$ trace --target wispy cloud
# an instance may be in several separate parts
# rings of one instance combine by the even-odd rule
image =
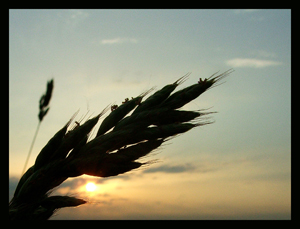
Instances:
[[[118,38],[108,39],[103,39],[101,40],[101,44],[106,45],[118,44],[127,43],[136,43],[139,41],[135,38],[124,38],[116,37]]]
[[[246,18],[250,21],[255,21],[259,22],[265,20],[265,17],[261,14],[257,14],[257,12],[262,12],[261,10],[257,9],[236,9],[238,10],[234,10],[234,13],[238,15],[244,15],[248,17]]]
[[[79,20],[87,18],[89,15],[90,14],[86,11],[82,10],[71,10],[70,13],[71,11],[71,16],[69,16],[73,19],[81,19]]]
[[[85,19],[89,17],[89,15],[88,11],[84,10],[69,10],[67,15],[66,22],[68,27],[74,28],[80,23],[84,21],[85,21]]]
[[[226,64],[232,67],[238,68],[239,67],[247,67],[258,68],[262,68],[272,66],[281,65],[282,63],[277,61],[269,60],[265,60],[253,58],[235,58],[226,61]]]
[[[158,172],[167,173],[176,173],[191,172],[195,170],[197,168],[191,164],[187,163],[188,164],[181,165],[177,165],[171,166],[173,165],[162,165],[158,167],[151,168],[144,171],[143,173],[154,173]]]

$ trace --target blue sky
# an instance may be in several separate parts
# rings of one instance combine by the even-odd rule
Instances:
[[[192,110],[212,107],[214,124],[197,128],[174,139],[149,159],[160,159],[160,163],[110,179],[86,177],[66,181],[57,192],[87,196],[93,204],[62,210],[52,219],[88,218],[92,219],[119,218],[129,218],[238,219],[263,218],[282,219],[290,218],[291,194],[291,21],[291,10],[9,10],[9,170],[11,191],[20,175],[38,122],[38,102],[46,87],[46,81],[54,77],[54,90],[49,112],[43,121],[29,163],[31,167],[40,150],[47,142],[69,119],[79,109],[78,120],[88,112],[94,116],[110,103],[120,104],[125,98],[137,95],[155,85],[158,89],[176,80],[188,72],[192,72],[188,80],[178,88],[190,85],[218,71],[222,72],[232,68],[236,71],[226,78],[226,83],[205,93],[184,108]],[[90,178],[99,186],[98,195],[87,193],[80,187]]]

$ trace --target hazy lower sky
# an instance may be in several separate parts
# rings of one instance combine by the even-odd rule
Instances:
[[[71,117],[80,108],[76,121],[88,113],[94,116],[111,103],[120,104],[126,98],[134,97],[155,85],[158,89],[177,80],[188,72],[193,72],[180,88],[196,83],[201,78],[208,77],[218,71],[222,72],[231,68],[235,70],[222,85],[206,92],[188,105],[185,109],[194,110],[212,107],[214,124],[196,128],[171,140],[147,160],[159,159],[158,163],[115,177],[103,179],[86,176],[65,181],[55,193],[74,195],[88,199],[90,203],[80,207],[61,209],[53,219],[291,219],[291,10],[9,10],[9,171],[11,196],[21,174],[38,121],[38,103],[41,95],[46,91],[46,81],[54,77],[54,89],[49,112],[43,120],[28,166],[33,165],[36,157],[41,149],[48,141]],[[87,192],[84,185],[89,181],[96,182],[97,189],[93,192]]]

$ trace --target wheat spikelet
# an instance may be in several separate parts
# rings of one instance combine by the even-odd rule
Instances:
[[[47,86],[46,93],[41,96],[39,103],[39,107],[40,111],[38,115],[39,119],[39,121],[42,121],[44,117],[47,113],[49,109],[48,105],[50,101],[51,98],[54,85],[53,79],[47,82]]]
[[[145,101],[141,101],[152,89],[145,92],[131,100],[127,99],[119,106],[112,107],[111,112],[102,122],[94,139],[87,141],[91,131],[98,122],[100,117],[108,110],[109,105],[98,115],[88,120],[81,125],[78,123],[72,130],[67,130],[75,115],[49,141],[40,152],[36,159],[35,164],[21,177],[9,207],[11,219],[47,219],[56,211],[63,207],[77,206],[87,202],[74,197],[62,196],[49,196],[49,192],[59,185],[69,177],[75,177],[85,174],[100,177],[115,176],[130,171],[148,163],[144,163],[137,161],[159,147],[166,141],[178,135],[186,132],[198,126],[210,124],[209,118],[206,122],[202,117],[213,112],[192,111],[176,110],[199,96],[233,71],[229,70],[217,76],[212,76],[197,83],[173,93],[177,86],[185,81],[189,74],[182,77],[172,84],[167,85],[150,96]],[[51,95],[51,84],[50,82],[46,93],[40,101],[40,108],[44,108],[48,105]],[[132,111],[131,115],[125,117]]]
[[[41,123],[43,119],[49,110],[49,108],[48,106],[51,98],[54,85],[54,83],[53,79],[47,82],[47,86],[46,93],[41,96],[39,103],[39,115],[38,113],[39,122],[37,126],[37,128],[31,144],[25,164],[23,169],[22,174],[24,174],[28,162],[36,139],[39,129]]]

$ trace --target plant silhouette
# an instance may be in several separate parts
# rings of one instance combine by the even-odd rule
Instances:
[[[51,80],[47,82],[47,86],[46,93],[41,96],[39,103],[39,112],[38,116],[39,120],[38,124],[33,140],[31,144],[25,164],[23,169],[22,174],[23,175],[27,166],[32,150],[39,130],[40,125],[43,119],[46,115],[50,108],[49,105],[48,107],[51,98],[54,85],[54,82],[52,78]]]
[[[77,123],[70,129],[70,125],[73,120],[74,116],[54,135],[39,153],[33,166],[29,168],[19,181],[13,197],[9,204],[9,219],[14,220],[21,220],[34,219],[45,220],[50,218],[59,208],[77,206],[87,203],[83,199],[67,196],[51,196],[51,190],[59,185],[70,177],[76,177],[85,174],[100,177],[116,176],[140,167],[148,162],[142,163],[137,160],[153,151],[172,137],[190,130],[193,128],[211,123],[202,117],[212,112],[178,110],[183,106],[196,98],[209,89],[233,71],[231,69],[215,77],[216,73],[210,77],[173,93],[177,86],[185,81],[189,74],[182,77],[175,82],[165,86],[144,100],[144,98],[151,90],[145,92],[131,99],[126,98],[120,106],[115,105],[106,107],[101,113],[82,124]],[[47,107],[51,96],[46,94],[40,100],[40,122],[48,111]],[[88,141],[89,135],[101,116],[107,112],[110,108],[111,112],[102,122],[97,132],[96,137]],[[132,111],[131,115],[127,115]]]

